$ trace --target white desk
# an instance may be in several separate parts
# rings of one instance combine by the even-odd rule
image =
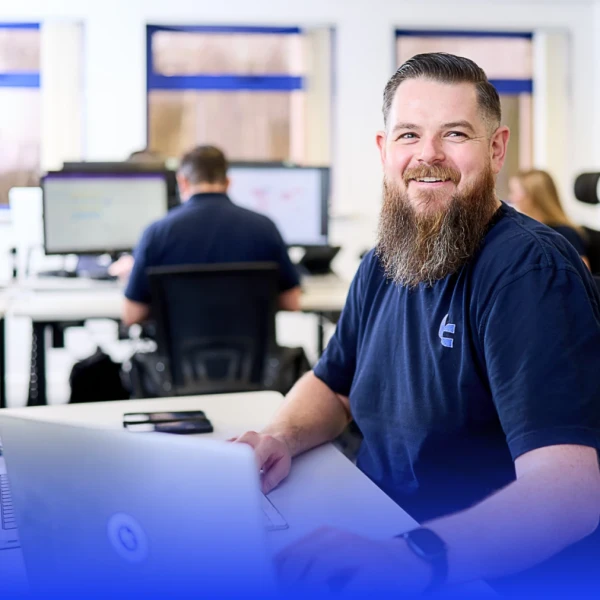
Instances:
[[[302,293],[300,302],[302,311],[309,312],[341,312],[345,304],[350,285],[350,282],[332,274],[331,275],[306,277],[301,281]]]
[[[32,357],[32,373],[36,374],[30,385],[28,404],[46,404],[46,354],[45,333],[48,327],[53,327],[80,322],[90,319],[109,319],[119,321],[122,313],[124,287],[116,282],[94,281],[87,279],[35,278],[7,289],[10,300],[6,309],[11,316],[31,318],[33,325],[32,348],[36,350]],[[334,275],[305,277],[302,282],[301,311],[315,313],[318,319],[317,339],[318,355],[322,353],[324,346],[324,324],[327,319],[335,322],[344,306],[350,283]]]
[[[41,277],[35,276],[19,279],[16,283],[11,285],[14,289],[36,291],[86,291],[100,289],[124,289],[125,284],[117,280],[105,280],[93,279],[85,277],[57,277],[53,276]]]
[[[31,318],[34,323],[45,323],[73,321],[101,318],[119,320],[121,315],[123,300],[123,292],[120,288],[100,286],[83,289],[44,290],[20,289],[14,292],[9,309],[12,316]]]
[[[36,279],[11,289],[10,313],[15,316],[29,317],[35,322],[73,321],[97,318],[120,319],[123,300],[124,287],[111,282],[70,279],[62,280],[55,278],[59,281],[47,281],[43,279]],[[350,283],[334,275],[305,277],[302,282],[301,310],[305,312],[340,312],[344,306]]]
[[[334,526],[376,539],[385,539],[414,527],[417,523],[386,495],[332,445],[327,444],[304,454],[294,460],[289,477],[269,496],[290,525],[289,529],[269,533],[270,550],[274,554],[285,546],[317,528],[326,525]],[[255,392],[251,393],[129,401],[7,409],[6,414],[70,424],[115,429],[122,429],[122,416],[124,412],[201,409],[205,411],[214,428],[214,433],[197,436],[200,441],[207,438],[226,439],[249,430],[260,430],[266,425],[282,402],[282,396],[274,392]],[[25,578],[20,549],[2,551],[0,559],[0,598],[3,576],[14,585],[18,578]],[[478,583],[460,587],[468,594],[493,594],[485,584]]]

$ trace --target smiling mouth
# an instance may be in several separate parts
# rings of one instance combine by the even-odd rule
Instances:
[[[423,177],[421,178],[414,178],[409,180],[411,181],[415,181],[421,183],[443,183],[451,181],[450,179],[446,179],[431,177]]]

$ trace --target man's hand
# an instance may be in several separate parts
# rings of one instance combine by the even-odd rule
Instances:
[[[263,434],[250,431],[237,438],[229,440],[238,443],[245,443],[251,446],[254,450],[258,467],[261,473],[261,484],[262,492],[266,494],[278,485],[289,473],[291,466],[292,457],[288,446],[283,438],[275,435]]]
[[[124,280],[126,281],[129,277],[133,268],[134,260],[133,256],[129,255],[124,255],[108,266],[108,271],[109,275],[113,276],[117,276],[120,280]]]
[[[319,591],[337,595],[363,593],[373,597],[383,597],[391,593],[394,597],[420,593],[425,589],[432,577],[431,567],[413,553],[402,539],[374,540],[333,528],[326,527],[318,530],[281,551],[275,558],[276,567],[282,584],[294,591]]]

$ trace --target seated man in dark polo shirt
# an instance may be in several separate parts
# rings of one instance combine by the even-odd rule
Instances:
[[[279,308],[285,310],[299,310],[300,292],[298,274],[288,255],[286,245],[274,223],[267,217],[235,205],[226,194],[228,186],[226,157],[219,149],[211,146],[199,146],[182,157],[177,177],[182,205],[172,210],[162,219],[150,225],[145,231],[134,253],[134,263],[126,290],[122,318],[124,324],[129,325],[143,321],[149,316],[151,296],[146,271],[147,267],[174,265],[237,262],[275,262],[280,265],[279,284]]]
[[[353,532],[327,527],[310,534],[282,552],[276,561],[284,580],[326,591],[342,587],[349,597],[398,598],[440,586],[483,579],[522,598],[600,598],[600,566],[596,531],[600,513],[600,299],[592,278],[573,246],[556,232],[507,206],[496,196],[495,181],[506,156],[509,132],[502,124],[500,98],[481,68],[466,58],[438,53],[413,56],[387,82],[383,104],[384,128],[376,137],[383,168],[383,198],[376,249],[365,256],[355,277],[335,333],[315,369],[299,380],[270,424],[260,432],[247,432],[236,440],[254,447],[265,494],[287,477],[294,457],[337,437],[353,418],[364,436],[356,466],[422,525],[406,533],[406,522],[378,521],[377,510],[349,489],[346,502],[370,517],[371,531],[358,518]],[[473,597],[454,591],[452,598]]]

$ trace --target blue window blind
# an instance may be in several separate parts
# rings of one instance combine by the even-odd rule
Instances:
[[[40,88],[40,75],[39,71],[32,71],[30,72],[12,72],[4,73],[0,72],[0,88],[4,87],[15,88]],[[0,30],[6,29],[15,30],[40,30],[40,23],[0,23]]]
[[[408,36],[415,37],[472,37],[483,38],[487,37],[500,38],[510,38],[533,39],[533,34],[530,32],[513,32],[491,31],[472,31],[468,30],[460,31],[455,30],[451,31],[435,30],[402,30],[398,29],[396,32],[396,37],[404,37]]]
[[[533,33],[529,32],[501,31],[475,31],[469,30],[459,31],[455,30],[451,31],[433,30],[402,30],[398,29],[396,32],[396,38],[403,37],[446,37],[479,38],[503,38],[522,39],[533,40]],[[489,79],[490,83],[495,87],[499,94],[510,95],[516,95],[524,93],[533,93],[533,79]]]
[[[191,90],[214,91],[290,91],[304,89],[303,77],[299,76],[280,74],[262,74],[242,75],[222,74],[166,75],[156,73],[153,62],[152,41],[153,35],[161,31],[212,34],[256,34],[297,35],[301,33],[301,29],[296,27],[264,27],[242,26],[160,26],[148,25],[147,30],[147,90]]]

